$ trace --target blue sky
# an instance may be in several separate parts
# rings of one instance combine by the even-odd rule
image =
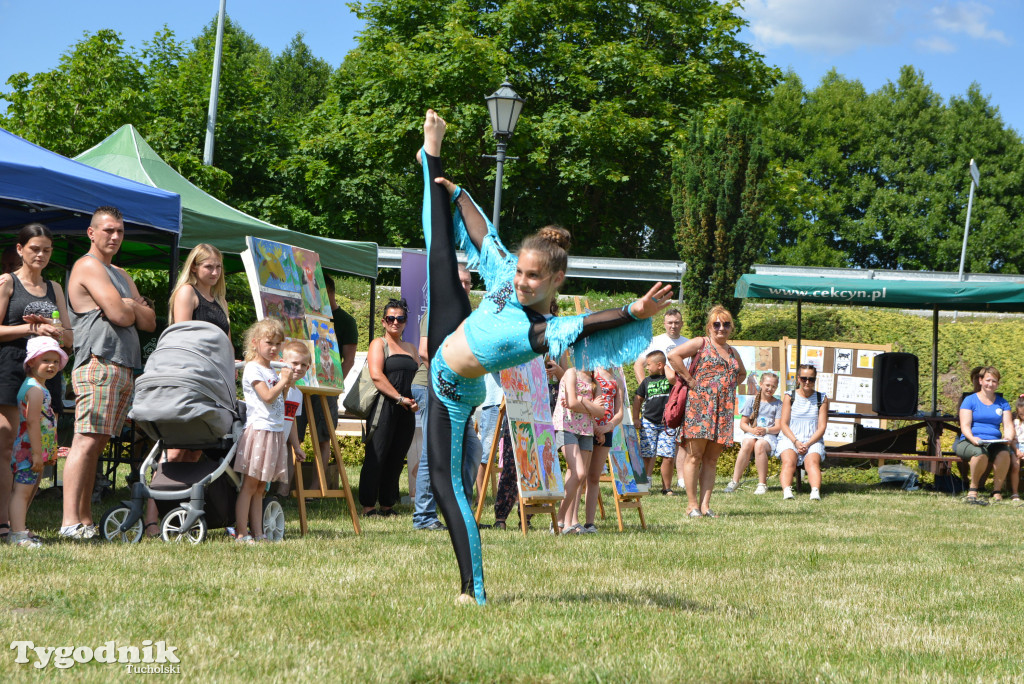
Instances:
[[[774,65],[792,69],[812,88],[832,66],[847,77],[860,80],[870,92],[897,76],[900,65],[913,64],[943,97],[962,93],[976,80],[1009,125],[1024,134],[1024,91],[1019,73],[1024,66],[1024,4],[1018,0],[983,0],[927,2],[923,0],[747,0],[741,14],[751,23],[742,35]],[[110,27],[120,32],[128,44],[139,47],[166,23],[183,40],[192,39],[216,14],[220,0],[177,0],[173,2],[145,2],[118,0],[0,0],[0,26],[5,27],[0,45],[0,82],[19,70],[33,73],[55,68],[62,53],[86,32]],[[266,0],[227,0],[227,11],[233,20],[276,54],[301,30],[314,53],[336,66],[354,45],[361,23],[339,0],[304,0],[288,3]]]

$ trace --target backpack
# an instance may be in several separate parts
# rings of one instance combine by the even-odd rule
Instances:
[[[817,404],[816,408],[820,408],[823,402],[823,398],[825,397],[825,394],[816,390],[815,392],[816,396]],[[795,399],[796,389],[792,389],[789,393],[791,400],[791,406]]]

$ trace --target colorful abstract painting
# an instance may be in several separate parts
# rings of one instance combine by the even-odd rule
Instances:
[[[316,378],[320,386],[340,387],[343,382],[341,367],[341,357],[333,324],[330,320],[316,317],[308,316],[306,321],[314,352],[313,358]]]
[[[640,490],[636,482],[623,433],[623,427],[618,427],[614,432],[612,440],[612,446],[609,452],[609,459],[611,466],[611,471],[616,493],[620,495],[639,493]]]
[[[542,359],[538,358],[520,366],[499,371],[500,383],[504,392],[507,419],[512,440],[520,493],[524,499],[537,498],[559,498],[564,496],[564,484],[555,443],[555,432],[551,424],[551,417],[546,376]]]
[[[285,328],[285,334],[286,338],[303,339],[309,339],[309,333],[306,328],[304,311],[302,301],[297,297],[290,297],[263,291],[259,293],[263,304],[263,317],[277,318]]]
[[[299,248],[292,248],[301,283],[300,292],[303,305],[307,315],[317,315],[330,317],[331,309],[322,270],[319,266],[319,256],[314,252]]]
[[[257,273],[260,286],[270,289],[298,293],[301,287],[301,280],[292,247],[284,244],[257,238],[247,238]]]

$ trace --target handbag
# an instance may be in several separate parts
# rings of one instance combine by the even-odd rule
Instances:
[[[680,427],[683,421],[688,395],[688,385],[681,377],[677,377],[676,382],[673,386],[663,412],[663,422],[666,427],[674,429]],[[690,367],[691,371],[695,371],[706,341],[703,341]]]
[[[370,375],[367,358],[355,382],[344,398],[343,405],[346,412],[360,419],[365,419],[369,417],[375,401],[380,394]],[[381,339],[383,343],[385,362],[389,355],[389,348],[386,340]]]

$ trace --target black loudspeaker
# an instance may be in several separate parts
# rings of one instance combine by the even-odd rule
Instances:
[[[881,353],[874,358],[872,400],[872,410],[879,415],[890,416],[910,416],[916,414],[918,409],[918,358],[911,353]]]

